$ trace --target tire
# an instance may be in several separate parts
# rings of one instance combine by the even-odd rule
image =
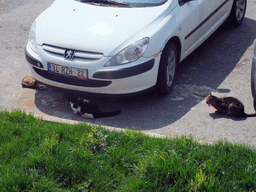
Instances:
[[[237,27],[242,24],[243,20],[244,20],[245,12],[246,12],[247,0],[234,0],[230,14],[225,23],[225,25],[229,28],[233,28]]]
[[[256,59],[254,58],[256,55],[254,55],[252,65],[251,72],[251,88],[252,94],[254,101],[254,108],[256,111]],[[256,50],[255,52],[254,54],[256,53]]]
[[[159,67],[157,82],[156,87],[157,93],[162,96],[165,95],[169,94],[171,92],[174,82],[175,75],[178,61],[178,55],[176,45],[172,42],[171,42],[167,44],[162,53],[162,54]]]

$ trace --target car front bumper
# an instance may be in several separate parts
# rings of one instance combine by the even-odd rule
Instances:
[[[82,92],[94,93],[103,94],[127,94],[139,92],[153,87],[156,83],[158,70],[158,66],[160,57],[141,58],[132,64],[128,64],[120,66],[110,67],[101,67],[104,65],[97,64],[92,67],[82,61],[72,63],[72,61],[67,61],[62,58],[56,58],[50,54],[44,53],[40,46],[38,46],[38,54],[31,50],[28,44],[25,51],[25,57],[29,64],[30,69],[33,76],[39,81],[46,84],[56,87],[73,91],[71,90]],[[49,62],[66,66],[73,67],[86,68],[88,71],[88,80],[79,79],[76,77],[69,76],[52,73],[48,71],[47,66]],[[103,62],[105,63],[106,58]]]

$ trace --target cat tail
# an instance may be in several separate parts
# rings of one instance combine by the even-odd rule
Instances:
[[[97,118],[108,117],[117,115],[121,113],[121,110],[115,110],[117,111],[103,112],[98,113],[100,114],[95,114],[94,118]]]

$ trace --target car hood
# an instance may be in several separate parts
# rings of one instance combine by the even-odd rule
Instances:
[[[36,32],[37,42],[39,45],[46,44],[71,49],[102,53],[106,56],[111,56],[130,44],[144,37],[148,31],[165,17],[171,9],[170,7],[170,3],[168,2],[161,6],[141,8],[133,8],[113,7],[99,6],[68,0],[62,1],[55,1],[50,8],[41,15],[36,21]]]

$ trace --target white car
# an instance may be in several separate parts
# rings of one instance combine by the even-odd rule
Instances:
[[[55,0],[52,5],[39,16],[32,25],[28,42],[25,53],[32,75],[39,81],[49,85],[69,90],[90,93],[114,95],[135,93],[155,87],[160,96],[168,94],[172,88],[177,64],[183,60],[209,37],[223,22],[233,27],[240,25],[243,21],[246,9],[246,0],[117,0]]]

